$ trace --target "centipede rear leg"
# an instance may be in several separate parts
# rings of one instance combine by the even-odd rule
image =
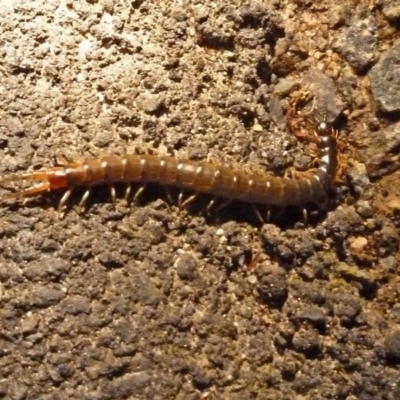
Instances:
[[[35,186],[31,188],[20,190],[14,193],[10,194],[9,194],[5,197],[7,197],[15,199],[26,197],[31,197],[36,196],[48,191],[50,187],[49,183],[47,182],[40,184]]]
[[[1,200],[6,201],[17,200],[25,198],[32,197],[43,194],[51,189],[56,188],[61,188],[65,186],[63,181],[55,179],[52,181],[49,179],[53,172],[57,178],[57,173],[61,169],[55,168],[49,171],[36,171],[27,173],[15,174],[11,174],[7,176],[0,178],[0,185],[3,186],[8,183],[12,184],[16,182],[23,181],[41,181],[32,187],[18,190],[8,194],[2,196]],[[10,190],[14,190],[11,187]]]

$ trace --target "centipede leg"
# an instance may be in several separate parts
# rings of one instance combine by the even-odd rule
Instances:
[[[231,201],[233,200],[228,200],[226,201],[225,201],[216,208],[216,212],[218,212],[222,210],[222,209],[226,207],[233,202]]]
[[[145,186],[141,186],[136,192],[133,198],[133,202],[136,203],[140,195],[144,192],[145,188]]]
[[[182,207],[183,199],[183,191],[180,191],[178,197],[178,206],[181,210]]]
[[[271,218],[271,209],[272,208],[268,207],[267,212],[267,222],[270,222]]]
[[[198,193],[196,193],[192,195],[182,202],[182,192],[181,192],[178,199],[179,204],[179,208],[185,208],[185,207],[196,199],[198,195]]]
[[[132,185],[130,184],[128,184],[126,189],[125,192],[124,199],[126,203],[127,206],[129,206],[130,202],[130,194],[131,196]]]
[[[60,201],[57,210],[60,214],[61,213],[64,206],[65,206],[73,191],[73,188],[72,188],[70,189],[69,189],[65,192]]]
[[[209,216],[211,209],[215,203],[216,199],[215,198],[211,200],[208,204],[206,208],[206,212]]]
[[[171,192],[170,188],[167,185],[165,188],[165,192],[169,203],[172,204],[174,204],[174,202]]]
[[[304,207],[302,210],[302,213],[304,225],[307,225],[308,223],[308,213],[306,209]]]
[[[109,187],[111,200],[113,205],[115,205],[116,199],[116,191],[114,185],[110,184]]]
[[[91,193],[92,189],[90,186],[85,192],[80,201],[78,205],[78,208],[79,212],[83,212],[84,210],[85,204],[89,197]]]
[[[252,207],[257,217],[263,225],[264,224],[265,224],[264,218],[262,216],[258,208],[253,204],[252,203]]]

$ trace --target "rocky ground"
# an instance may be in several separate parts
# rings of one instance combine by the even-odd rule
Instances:
[[[180,210],[162,187],[152,186],[129,208],[122,199],[111,205],[107,187],[96,188],[83,214],[76,207],[84,189],[76,191],[63,218],[56,210],[63,191],[44,194],[26,203],[15,201],[3,204],[0,210],[0,399],[288,399],[400,399],[400,235],[400,81],[399,2],[388,0],[364,1],[246,1],[1,0],[0,11],[0,175],[51,167],[58,160],[72,160],[141,151],[222,163],[239,168],[282,174],[289,169],[304,171],[312,166],[314,158],[310,144],[296,140],[286,129],[284,120],[292,94],[308,85],[316,100],[315,114],[323,113],[340,128],[341,172],[327,212],[309,216],[311,221],[306,227],[296,213],[284,210],[277,220],[260,225],[250,206],[234,204],[207,216],[203,213],[210,198],[201,199],[187,210]],[[8,194],[16,184],[3,183],[0,195]]]

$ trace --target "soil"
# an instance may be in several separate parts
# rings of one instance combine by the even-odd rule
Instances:
[[[326,118],[339,129],[340,172],[327,210],[310,212],[308,225],[301,219],[302,210],[281,210],[272,220],[261,224],[250,205],[234,204],[221,208],[219,198],[208,216],[205,211],[210,200],[206,195],[184,210],[177,206],[178,191],[151,184],[130,206],[122,198],[125,187],[117,185],[118,199],[113,206],[107,187],[94,188],[83,213],[77,206],[86,188],[77,188],[64,213],[56,211],[64,190],[50,192],[27,200],[4,201],[0,209],[0,399],[96,399],[259,399],[281,400],[330,399],[400,399],[400,210],[399,101],[396,91],[384,90],[382,69],[396,75],[396,66],[379,63],[396,52],[400,11],[386,1],[230,1],[31,0],[2,0],[0,6],[0,176],[53,167],[57,163],[139,151],[221,163],[233,167],[282,175],[288,170],[304,171],[312,167],[316,158],[309,143],[298,140],[286,130],[286,115],[295,92],[310,90],[315,100],[314,119]],[[0,197],[14,188],[31,186],[29,182],[2,182]]]

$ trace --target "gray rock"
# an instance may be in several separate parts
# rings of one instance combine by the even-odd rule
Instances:
[[[311,69],[304,77],[301,84],[304,88],[308,88],[313,95],[315,103],[315,117],[319,120],[325,119],[330,123],[334,122],[344,109],[344,105],[341,99],[336,94],[336,86],[332,79],[317,69]]]
[[[400,62],[400,41],[396,41],[392,48],[387,53],[383,55],[379,61],[371,70],[369,74],[371,85],[372,94],[377,105],[378,110],[384,113],[391,114],[398,113],[400,110],[400,72],[399,68]]]
[[[358,143],[359,147],[358,156],[360,160],[364,163],[369,177],[375,179],[387,174],[394,172],[400,168],[400,161],[397,155],[400,144],[400,122],[389,126],[376,132],[360,131],[358,137]]]
[[[65,293],[61,290],[45,286],[38,286],[32,294],[31,299],[31,303],[33,306],[44,307],[49,307],[58,303],[61,299],[65,297]]]
[[[396,330],[387,335],[385,339],[385,346],[386,356],[389,362],[398,364],[399,362],[400,364],[400,330]]]
[[[351,22],[350,26],[344,30],[336,39],[333,43],[333,49],[343,56],[343,57],[357,72],[361,73],[366,70],[376,61],[378,53],[378,40],[376,35],[377,27],[374,16],[367,10],[361,9],[355,16]]]
[[[393,21],[400,19],[400,0],[378,0],[377,5],[379,5],[381,8],[383,14],[388,20]]]

